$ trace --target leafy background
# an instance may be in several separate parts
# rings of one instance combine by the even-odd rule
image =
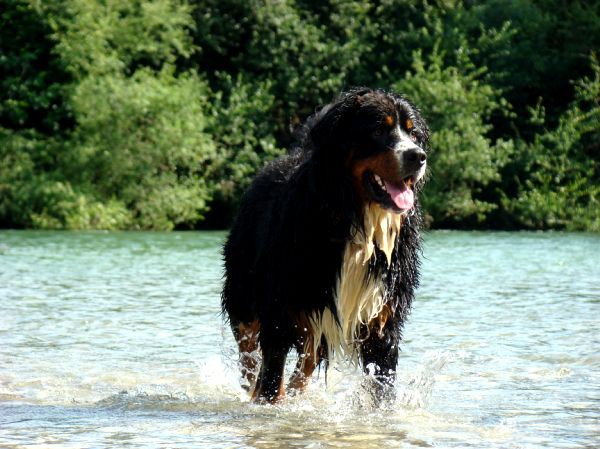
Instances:
[[[0,227],[70,229],[188,229],[228,226],[251,176],[268,160],[283,154],[291,142],[292,129],[342,90],[355,85],[389,88],[406,94],[418,104],[432,127],[431,175],[423,198],[428,222],[432,227],[460,228],[600,230],[600,66],[594,50],[600,48],[600,1],[526,0],[457,1],[451,0],[308,1],[304,0],[130,0],[3,0],[0,10]]]

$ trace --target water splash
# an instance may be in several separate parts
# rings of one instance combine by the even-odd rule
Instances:
[[[399,402],[406,407],[415,408],[424,408],[430,400],[435,382],[436,375],[440,373],[447,363],[456,360],[457,355],[449,351],[432,351],[425,354],[422,362],[418,367],[414,374],[408,381],[406,385],[402,387]]]

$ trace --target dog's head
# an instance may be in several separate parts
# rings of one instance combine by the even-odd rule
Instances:
[[[415,202],[415,191],[419,189],[425,175],[427,155],[426,151],[429,132],[426,124],[419,112],[405,97],[385,91],[362,88],[352,90],[340,96],[338,100],[326,106],[315,115],[309,134],[314,147],[314,156],[319,163],[331,170],[343,169],[351,177],[353,186],[359,198],[366,203],[375,203],[386,209],[399,213],[412,209]]]

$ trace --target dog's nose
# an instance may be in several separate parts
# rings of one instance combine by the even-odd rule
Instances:
[[[403,155],[405,165],[412,168],[417,169],[421,168],[425,164],[427,157],[425,151],[420,148],[411,148],[413,149],[406,150]]]

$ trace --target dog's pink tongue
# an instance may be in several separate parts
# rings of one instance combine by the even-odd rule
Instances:
[[[414,204],[414,193],[403,181],[399,188],[386,181],[384,181],[388,193],[398,208],[405,210],[412,208]]]

